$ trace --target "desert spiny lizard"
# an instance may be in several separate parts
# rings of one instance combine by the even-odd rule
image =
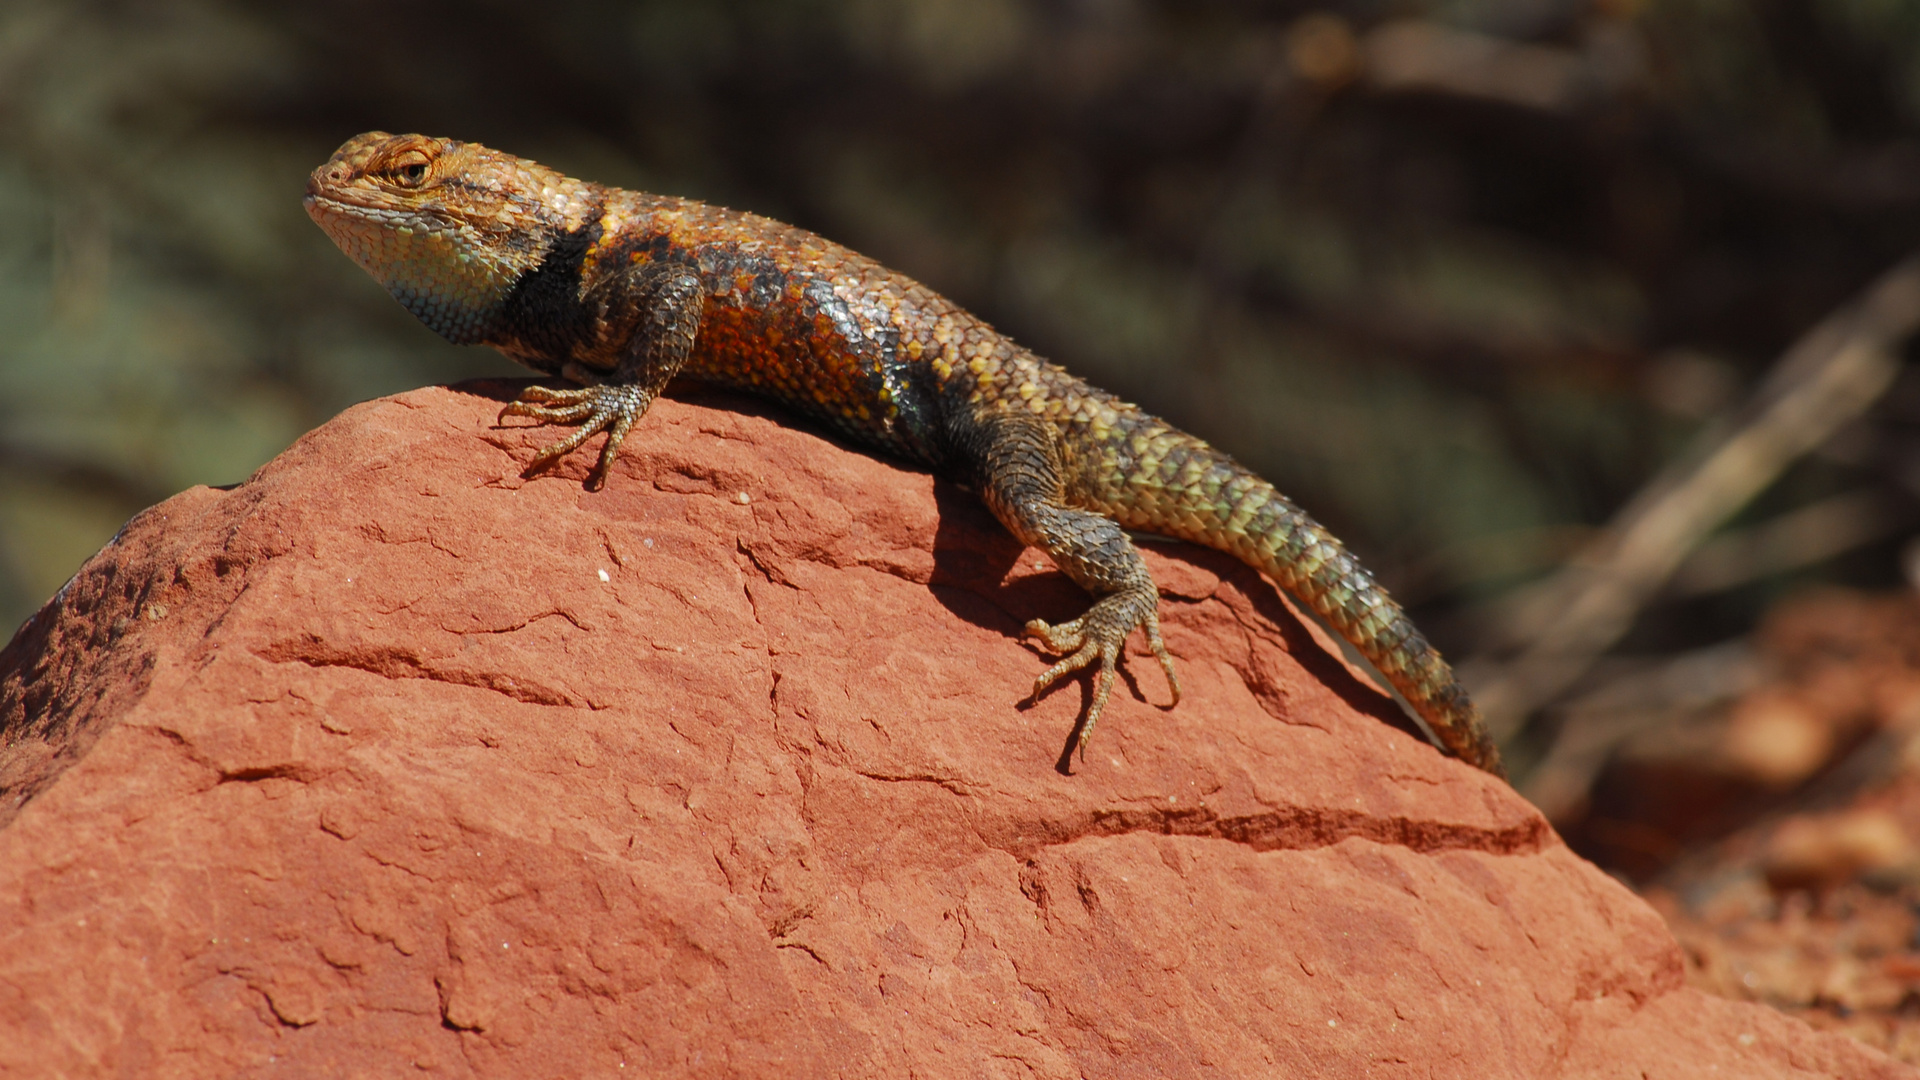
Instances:
[[[1125,529],[1162,533],[1231,553],[1266,574],[1345,637],[1401,692],[1451,753],[1497,775],[1501,761],[1476,709],[1445,661],[1338,540],[1267,482],[1208,445],[1029,352],[927,287],[807,231],[748,213],[585,182],[473,143],[372,131],[350,140],[311,175],[304,206],[331,238],[429,327],[454,343],[490,345],[531,368],[576,382],[579,389],[529,388],[501,414],[580,426],[532,459],[530,474],[606,432],[589,487],[602,485],[623,438],[671,378],[681,375],[771,397],[859,442],[970,483],[1015,537],[1042,550],[1095,600],[1082,617],[1055,626],[1035,619],[1026,628],[1064,658],[1037,677],[1035,696],[1064,675],[1092,666],[1096,685],[1078,744],[1083,750],[1109,696],[1121,647],[1141,627],[1178,700],[1178,678],[1159,634],[1157,589]]]

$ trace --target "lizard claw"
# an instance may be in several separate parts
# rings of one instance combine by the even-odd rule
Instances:
[[[1146,629],[1149,644],[1166,675],[1175,705],[1180,699],[1180,688],[1174,666],[1161,638],[1157,610],[1157,595],[1149,592],[1142,604],[1142,598],[1130,592],[1105,596],[1081,617],[1056,626],[1035,618],[1026,625],[1026,635],[1040,638],[1050,650],[1069,654],[1038,676],[1028,701],[1035,700],[1057,680],[1066,675],[1098,664],[1092,700],[1076,746],[1083,759],[1092,733],[1109,699],[1122,646],[1136,625]]]
[[[637,385],[603,384],[572,390],[558,390],[531,385],[500,411],[496,424],[511,416],[526,416],[540,424],[581,423],[580,427],[560,441],[541,450],[523,471],[522,476],[532,476],[575,449],[595,434],[605,430],[608,436],[586,485],[591,491],[603,486],[619,446],[634,422],[646,411],[652,396]]]

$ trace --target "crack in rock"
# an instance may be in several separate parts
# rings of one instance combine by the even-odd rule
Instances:
[[[296,662],[319,668],[342,667],[365,671],[389,679],[419,679],[491,691],[524,703],[552,706],[585,707],[584,703],[563,691],[496,672],[466,671],[433,667],[408,651],[392,646],[371,646],[356,648],[340,648],[311,637],[279,642],[257,651],[263,659],[276,663]]]
[[[1456,850],[1477,851],[1501,856],[1538,854],[1553,842],[1553,833],[1545,818],[1535,815],[1504,829],[1399,817],[1382,817],[1359,811],[1319,809],[1299,807],[1258,814],[1222,817],[1204,809],[1100,811],[1085,819],[1080,826],[1062,831],[1050,823],[1028,822],[1011,828],[1017,839],[997,846],[1020,858],[1030,858],[1039,851],[1087,839],[1140,833],[1219,839],[1241,844],[1259,852],[1324,848],[1355,838],[1426,854]]]

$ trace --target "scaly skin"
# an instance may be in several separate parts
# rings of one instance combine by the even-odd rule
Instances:
[[[602,485],[624,435],[672,376],[682,375],[772,397],[860,442],[971,483],[1016,538],[1041,549],[1096,599],[1086,615],[1061,625],[1029,622],[1027,630],[1065,657],[1036,679],[1035,696],[1068,672],[1094,667],[1096,689],[1079,737],[1082,751],[1108,699],[1121,646],[1135,628],[1143,628],[1178,702],[1178,681],[1159,634],[1155,584],[1123,527],[1166,534],[1229,552],[1264,572],[1353,643],[1408,700],[1451,753],[1498,775],[1500,760],[1472,703],[1445,662],[1339,541],[1266,482],[1205,443],[1042,360],[924,286],[797,227],[700,203],[599,186],[472,143],[374,132],[351,139],[310,177],[305,208],[329,236],[426,324],[453,342],[491,345],[534,370],[582,383],[582,389],[530,388],[501,414],[581,426],[532,460],[528,473],[541,469],[603,430],[608,434],[588,486]]]

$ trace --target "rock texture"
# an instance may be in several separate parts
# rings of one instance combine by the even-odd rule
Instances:
[[[134,520],[0,656],[0,1076],[251,1076],[764,1077],[1888,1077],[1920,1075],[1846,1039],[1684,987],[1680,952],[1655,912],[1567,850],[1527,803],[1385,721],[1396,715],[1251,573],[1205,551],[1150,550],[1188,699],[1170,712],[1155,665],[1136,656],[1086,760],[1058,771],[1085,684],[1015,707],[1043,660],[1015,635],[1024,618],[1071,616],[1085,600],[955,488],[844,449],[772,416],[663,400],[635,433],[606,491],[582,491],[583,455],[558,474],[523,482],[517,470],[552,434],[490,427],[508,385],[476,384],[376,401],[346,412],[235,489],[188,491]]]

